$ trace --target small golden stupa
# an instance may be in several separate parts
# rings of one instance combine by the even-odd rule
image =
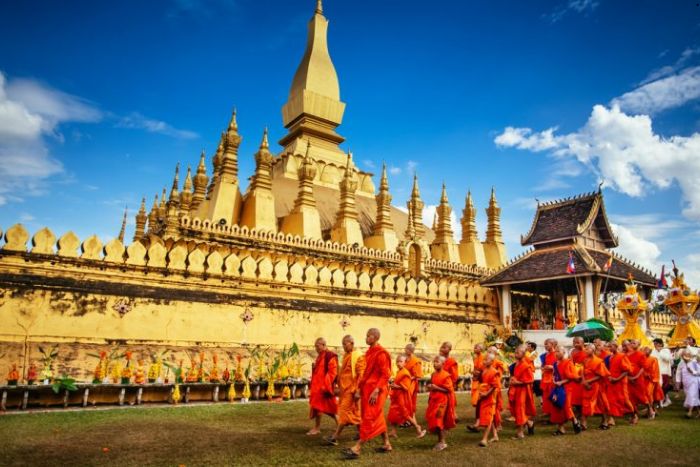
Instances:
[[[664,305],[674,314],[676,322],[669,344],[670,347],[674,347],[685,346],[687,337],[694,337],[696,341],[700,340],[700,327],[695,320],[699,317],[700,313],[697,312],[700,301],[697,291],[691,291],[685,282],[683,274],[679,274],[677,269],[674,264],[674,276],[671,289],[669,289],[668,294],[664,301]]]

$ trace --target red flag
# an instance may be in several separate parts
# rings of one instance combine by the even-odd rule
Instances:
[[[657,288],[660,289],[664,289],[668,287],[668,284],[665,277],[665,265],[662,265],[662,269],[661,272],[660,277],[657,281]]]
[[[612,255],[611,255],[608,260],[605,264],[604,266],[604,270],[605,272],[609,272],[612,266],[613,259]]]

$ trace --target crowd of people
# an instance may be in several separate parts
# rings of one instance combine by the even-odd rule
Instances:
[[[516,428],[513,440],[522,440],[535,433],[536,399],[541,398],[541,412],[547,423],[554,426],[553,436],[563,436],[569,423],[576,434],[592,428],[593,418],[599,417],[599,430],[608,430],[624,417],[634,426],[643,415],[653,420],[659,411],[671,403],[669,394],[675,382],[676,389],[683,388],[688,418],[700,416],[700,353],[692,340],[677,353],[680,358],[673,378],[674,357],[659,338],[655,340],[653,349],[635,340],[585,343],[581,337],[574,337],[571,352],[553,339],[546,339],[544,353],[538,354],[535,343],[518,346],[514,352],[514,362],[508,366],[499,348],[478,344],[474,347],[471,381],[470,401],[475,409],[475,419],[466,426],[468,431],[482,433],[478,446],[485,447],[498,440],[503,426],[503,410],[506,404]],[[353,337],[347,334],[342,341],[344,354],[341,360],[329,349],[323,337],[314,342],[318,356],[314,364],[310,386],[310,416],[314,424],[306,435],[320,435],[322,416],[327,415],[336,422],[336,431],[323,439],[326,444],[337,446],[344,428],[357,426],[356,444],[341,451],[346,459],[359,458],[363,445],[375,437],[382,437],[382,445],[375,450],[382,452],[392,452],[391,438],[397,437],[397,427],[412,427],[418,439],[431,432],[438,438],[433,450],[441,451],[447,448],[446,434],[458,424],[456,391],[459,377],[457,361],[450,356],[452,344],[444,342],[432,362],[434,370],[426,387],[429,395],[424,425],[419,424],[416,412],[419,382],[423,377],[422,362],[414,353],[414,344],[407,345],[404,352],[396,357],[396,374],[392,377],[392,357],[379,343],[381,333],[373,327],[366,334],[368,349],[364,355],[356,349]],[[384,409],[387,398],[391,403],[385,420]],[[506,379],[508,388],[505,396],[503,390]]]

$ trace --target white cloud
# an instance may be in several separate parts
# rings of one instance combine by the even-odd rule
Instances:
[[[388,170],[391,175],[397,175],[401,174],[402,170],[400,167],[392,166],[390,166]]]
[[[661,67],[652,71],[648,75],[640,84],[645,84],[669,76],[685,66],[693,57],[700,54],[700,47],[696,46],[691,47],[686,47],[674,64]],[[658,59],[663,57],[668,53],[668,49],[659,54]]]
[[[126,116],[121,117],[117,123],[117,126],[122,128],[137,129],[141,129],[148,132],[161,134],[181,139],[190,139],[197,138],[198,134],[189,130],[184,130],[175,128],[171,125],[163,121],[149,118],[137,112],[134,112]]]
[[[369,169],[375,169],[376,167],[376,166],[373,160],[366,159],[362,161],[362,164]]]
[[[678,107],[688,102],[700,98],[700,66],[685,68],[678,72],[644,84],[633,90],[611,101],[613,106],[618,106],[624,111],[630,113],[637,113],[654,114],[666,110]],[[658,73],[674,72],[673,68],[662,68]]]
[[[547,130],[537,133],[528,128],[520,129],[509,127],[495,139],[497,145],[504,147],[514,147],[538,152],[548,150],[556,157],[572,157],[595,172],[611,187],[630,196],[641,197],[651,188],[665,189],[676,182],[682,191],[685,204],[683,214],[689,219],[700,220],[700,187],[697,182],[700,177],[700,133],[695,133],[687,137],[681,136],[663,137],[653,132],[651,117],[644,115],[629,116],[615,106],[610,108],[597,104],[585,125],[579,130],[570,134],[556,135]],[[501,137],[507,133],[508,137]]]
[[[611,226],[619,240],[619,246],[616,251],[623,256],[642,266],[654,271],[660,267],[659,262],[659,258],[661,255],[661,251],[657,244],[640,235],[632,229],[622,225],[613,223]]]
[[[411,173],[415,171],[418,165],[419,164],[415,161],[409,160],[406,164],[406,168],[407,172]]]
[[[433,223],[437,218],[437,209],[438,205],[425,205],[423,211],[423,223],[432,229]],[[461,225],[458,220],[456,214],[454,207],[450,203],[452,210],[450,217],[452,230],[453,230],[453,236],[457,242],[461,239]]]
[[[552,13],[544,16],[549,19],[552,23],[556,23],[569,13],[587,14],[596,9],[599,4],[599,0],[570,0],[565,4],[560,6]]]

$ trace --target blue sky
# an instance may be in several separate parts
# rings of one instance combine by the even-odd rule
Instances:
[[[453,208],[459,218],[467,189],[472,189],[477,205],[482,236],[489,190],[494,184],[503,212],[503,226],[510,256],[520,252],[519,236],[528,230],[536,199],[547,200],[593,190],[604,180],[608,213],[618,228],[623,253],[654,269],[674,258],[700,282],[700,146],[700,8],[695,0],[647,1],[566,0],[515,2],[325,0],[323,9],[330,21],[329,44],[347,107],[340,131],[362,169],[374,171],[385,161],[392,169],[390,184],[396,205],[406,203],[413,169],[417,171],[425,204],[436,205],[443,180]],[[306,24],[314,9],[314,0],[155,0],[147,2],[14,2],[3,9],[0,26],[0,229],[21,221],[33,232],[47,225],[58,235],[73,229],[82,239],[95,232],[105,240],[117,234],[125,204],[133,215],[143,194],[150,205],[154,194],[171,183],[175,163],[196,165],[201,149],[211,154],[234,106],[238,108],[242,136],[240,171],[243,182],[253,171],[253,156],[266,124],[274,141],[283,136],[281,109],[305,46]]]

